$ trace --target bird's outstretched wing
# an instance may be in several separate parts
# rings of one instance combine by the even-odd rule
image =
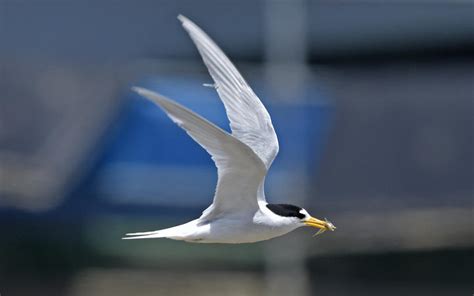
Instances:
[[[261,188],[267,171],[264,164],[251,148],[236,138],[190,110],[171,100],[163,96],[144,88],[134,87],[134,91],[155,103],[164,110],[168,116],[211,155],[215,163],[218,170],[218,182],[213,203],[203,214],[205,216],[239,212],[242,211],[254,210],[258,208],[257,193]],[[263,193],[258,198],[264,200]]]
[[[215,87],[225,107],[232,131],[232,135],[250,147],[259,157],[268,169],[276,156],[279,149],[277,137],[272,124],[270,116],[264,106],[232,63],[217,45],[212,41],[210,37],[195,24],[184,16],[180,15],[178,17],[185,29],[189,34],[196,46],[215,83]]]

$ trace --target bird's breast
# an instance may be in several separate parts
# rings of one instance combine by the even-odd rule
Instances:
[[[229,219],[219,219],[202,225],[206,228],[195,241],[203,243],[248,243],[266,240],[283,235],[295,229],[295,227],[290,227],[286,225],[281,225],[281,226],[263,223],[255,223],[251,220]]]

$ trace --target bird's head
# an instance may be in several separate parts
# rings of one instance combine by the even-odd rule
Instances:
[[[274,214],[285,217],[290,218],[296,223],[300,226],[308,226],[313,227],[319,229],[316,235],[320,234],[328,230],[333,232],[336,228],[331,222],[326,219],[322,220],[312,217],[306,210],[300,207],[294,205],[284,204],[267,204],[267,208],[271,210]]]

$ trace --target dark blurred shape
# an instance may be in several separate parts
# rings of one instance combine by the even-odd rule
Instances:
[[[90,153],[97,144],[113,114],[117,108],[117,89],[110,77],[109,71],[101,66],[86,66],[75,63],[63,63],[35,60],[30,57],[7,59],[8,55],[3,55],[1,66],[4,73],[0,82],[0,89],[2,96],[0,135],[0,175],[2,176],[0,190],[0,206],[22,208],[31,211],[44,211],[59,205],[62,199],[83,176],[78,169],[90,165],[91,160]]]

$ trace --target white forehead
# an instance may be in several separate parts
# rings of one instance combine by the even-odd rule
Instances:
[[[306,216],[310,216],[308,212],[304,209],[302,209],[298,212],[305,215]]]

